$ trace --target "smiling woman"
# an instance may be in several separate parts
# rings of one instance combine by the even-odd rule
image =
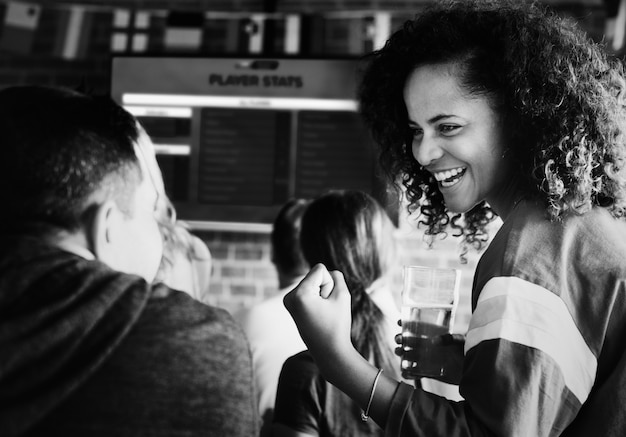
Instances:
[[[354,399],[385,431],[385,435],[444,436],[551,436],[626,435],[626,415],[619,400],[626,399],[625,319],[626,249],[626,77],[621,63],[609,57],[576,26],[533,3],[504,0],[438,2],[392,35],[383,48],[371,54],[360,89],[360,108],[380,148],[382,164],[394,181],[402,181],[412,210],[418,210],[430,236],[454,230],[465,244],[481,248],[487,240],[486,225],[498,214],[504,221],[478,263],[472,290],[472,314],[466,340],[443,335],[435,346],[462,370],[445,381],[459,383],[464,401],[455,403],[399,382],[370,365],[353,347],[349,338],[350,294],[342,274],[318,264],[284,300],[324,378]]]
[[[623,126],[621,100],[617,98],[623,80],[620,63],[601,54],[601,50],[572,22],[562,19],[556,31],[552,25],[557,16],[545,21],[524,13],[511,2],[478,1],[482,5],[511,15],[517,21],[515,29],[504,29],[495,11],[480,18],[481,23],[472,23],[466,16],[472,16],[475,2],[471,1],[464,6],[456,5],[453,11],[442,11],[424,14],[422,19],[410,21],[388,41],[385,49],[373,53],[360,88],[360,108],[380,148],[383,166],[395,180],[400,180],[406,189],[411,211],[419,210],[428,235],[435,236],[452,230],[462,235],[464,244],[480,249],[488,239],[486,225],[494,219],[492,199],[484,198],[470,210],[456,211],[445,200],[437,177],[413,157],[414,127],[408,118],[411,102],[428,108],[431,103],[406,95],[407,80],[418,66],[449,66],[445,79],[454,81],[457,95],[465,99],[484,98],[499,116],[497,121],[505,137],[499,156],[506,156],[507,171],[520,183],[518,196],[532,197],[545,205],[554,220],[567,211],[585,212],[595,204],[608,204],[614,215],[621,215],[626,203],[620,187],[624,184],[624,174],[604,166],[604,161],[619,163],[624,157],[621,138]],[[439,123],[442,136],[455,133],[455,124]],[[426,27],[426,20],[438,20],[438,27]],[[604,143],[599,154],[594,153],[599,142]],[[535,43],[538,49],[530,51]]]
[[[510,163],[501,158],[506,146],[499,117],[489,96],[471,96],[463,89],[460,80],[461,65],[457,62],[437,64],[430,64],[418,67],[408,76],[404,89],[404,100],[407,108],[409,129],[413,135],[407,143],[416,161],[435,178],[448,210],[462,214],[486,199],[493,206],[499,205],[502,211],[506,209],[507,198],[511,193],[503,190]]]

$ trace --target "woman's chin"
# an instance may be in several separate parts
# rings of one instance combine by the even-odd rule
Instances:
[[[449,200],[444,197],[445,204],[448,211],[454,214],[461,214],[466,213],[480,203],[480,201],[474,202],[469,202],[466,200],[460,199],[456,199],[452,198]]]

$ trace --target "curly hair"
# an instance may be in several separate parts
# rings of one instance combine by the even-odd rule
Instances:
[[[488,239],[487,225],[495,218],[495,213],[484,201],[463,214],[451,215],[432,175],[420,166],[412,156],[407,112],[403,97],[403,88],[409,74],[419,65],[453,63],[459,66],[461,86],[471,96],[484,96],[501,116],[506,145],[505,152],[511,159],[524,196],[542,202],[550,219],[557,220],[569,212],[581,214],[596,206],[606,207],[617,219],[624,216],[626,186],[624,135],[626,119],[624,99],[624,69],[620,61],[608,56],[601,45],[592,41],[573,21],[558,16],[544,6],[512,0],[492,1],[447,1],[433,5],[394,33],[383,48],[367,55],[359,90],[360,110],[380,149],[380,164],[397,187],[405,186],[410,212],[420,211],[420,224],[426,225],[426,238],[447,235],[449,229],[462,238],[463,245],[481,249]]]

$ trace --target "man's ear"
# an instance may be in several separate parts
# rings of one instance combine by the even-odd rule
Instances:
[[[87,233],[90,242],[91,250],[97,259],[109,263],[115,259],[116,253],[116,246],[118,235],[118,227],[122,218],[122,214],[118,207],[111,199],[101,204],[95,206]]]

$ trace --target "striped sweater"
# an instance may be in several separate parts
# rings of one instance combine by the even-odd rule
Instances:
[[[466,339],[464,367],[460,390],[465,401],[454,403],[401,384],[393,400],[387,424],[386,435],[419,436],[625,436],[626,429],[626,223],[614,219],[603,208],[595,208],[587,214],[569,216],[558,222],[549,222],[541,209],[530,202],[522,202],[498,232],[477,266],[472,293],[472,316]]]

